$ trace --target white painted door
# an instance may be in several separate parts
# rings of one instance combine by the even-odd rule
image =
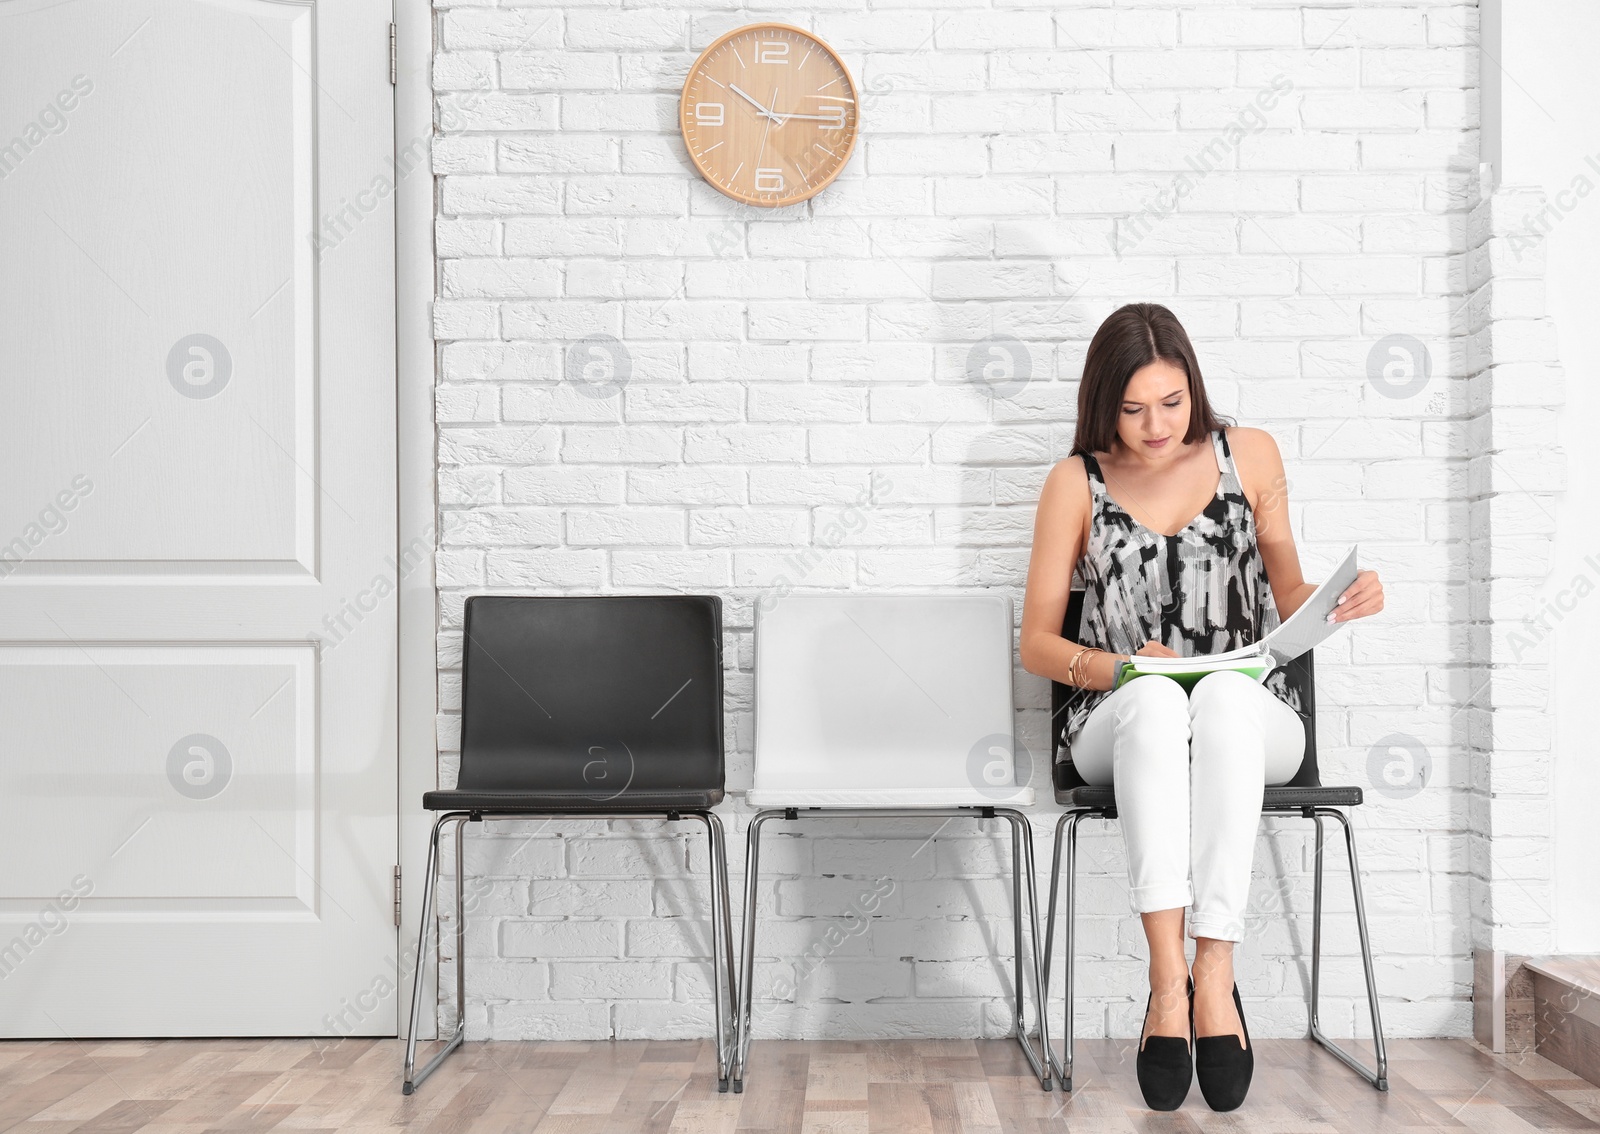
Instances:
[[[395,1033],[396,644],[395,545],[392,90],[388,72],[389,0],[0,0],[0,831],[0,1035],[41,1037]]]

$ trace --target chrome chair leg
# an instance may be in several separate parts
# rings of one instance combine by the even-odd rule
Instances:
[[[709,810],[693,813],[706,824],[710,862],[710,904],[713,947],[712,982],[714,994],[718,1089],[720,1093],[728,1090],[732,1048],[730,1032],[735,1023],[737,990],[733,979],[731,921],[727,892],[728,881],[723,830],[719,817]],[[727,994],[731,1010],[724,1011],[724,976],[727,976]]]
[[[1314,1036],[1318,1033],[1318,1010],[1319,1002],[1321,922],[1323,880],[1323,847],[1324,833],[1322,816],[1314,811],[1312,817],[1315,827],[1313,905],[1313,933],[1311,963],[1311,984],[1308,1008],[1310,1033]]]
[[[1311,1035],[1316,1041],[1381,1091],[1388,1091],[1386,1051],[1380,1022],[1379,1005],[1360,880],[1354,832],[1347,816],[1340,809],[1319,807],[1312,810],[1316,826],[1311,992],[1309,1011]],[[1323,866],[1323,816],[1339,819],[1343,827],[1349,862],[1373,1031],[1376,1070],[1368,1068],[1320,1031],[1318,1020]]]
[[[458,811],[441,814],[435,823],[430,840],[417,960],[414,972],[412,1010],[404,1064],[403,1094],[410,1095],[465,1040],[465,989],[464,824],[473,820],[473,812]],[[456,942],[456,1028],[453,1036],[419,1073],[414,1070],[421,1009],[421,993],[426,957],[425,944],[432,915],[439,863],[439,839],[446,822],[455,822]],[[734,948],[725,837],[720,818],[711,810],[661,813],[666,819],[694,816],[706,823],[710,850],[711,920],[713,947],[713,984],[719,1088],[726,1091],[737,1033],[738,1003],[733,953]],[[558,814],[534,813],[523,815],[500,814],[491,817],[503,819],[564,818],[640,818],[634,814]],[[724,1001],[724,976],[728,997]]]
[[[1031,826],[1020,810],[996,808],[995,815],[1008,821],[1012,828],[1014,921],[1015,925],[1016,995],[1015,1036],[1044,1091],[1054,1090],[1049,1063],[1051,1047],[1049,1039],[1037,902],[1037,884]],[[1042,1057],[1033,1051],[1025,1019],[1022,973],[1022,904],[1018,891],[1025,871],[1034,989]]]
[[[1075,957],[1074,941],[1075,919],[1075,859],[1077,826],[1089,813],[1079,810],[1062,812],[1056,824],[1050,881],[1043,967],[1044,991],[1043,1000],[1047,1003],[1052,960],[1058,891],[1060,887],[1063,835],[1066,834],[1066,920],[1064,938],[1064,1042],[1062,1059],[1057,1059],[1053,1048],[1047,1045],[1047,1055],[1065,1092],[1072,1091],[1073,1045],[1075,1026],[1073,974]]]
[[[423,906],[415,967],[410,1023],[404,1063],[403,1094],[410,1095],[464,1041],[465,1023],[464,969],[463,826],[470,816],[464,812],[448,812],[440,815],[433,827],[424,882]],[[425,944],[433,914],[433,903],[437,888],[440,836],[444,823],[455,821],[456,882],[457,990],[457,1019],[455,1034],[432,1058],[419,1074],[415,1072],[416,1050],[422,999],[421,995],[426,958]]]
[[[751,820],[747,837],[746,888],[743,916],[743,950],[740,969],[740,991],[737,999],[734,1067],[732,1071],[732,1088],[735,1093],[743,1093],[746,1063],[751,1037],[751,1015],[757,910],[757,892],[759,877],[760,832],[767,819],[784,814],[783,811],[759,811]]]
[[[718,862],[721,873],[720,917],[724,943],[725,975],[729,996],[728,1051],[726,1057],[726,1074],[731,1077],[740,1001],[735,965],[735,942],[731,912],[731,881],[728,863],[726,834],[719,817],[712,813],[719,846]]]
[[[956,818],[1003,818],[1012,824],[1015,855],[1019,850],[1027,887],[1036,1003],[1040,1018],[1040,1035],[1046,1061],[1034,1053],[1018,1003],[1017,1037],[1044,1090],[1053,1090],[1048,1063],[1049,1044],[1038,921],[1037,884],[1031,832],[1024,814],[1014,809],[963,806],[949,809],[835,809],[823,807],[806,807],[804,818]],[[748,836],[742,965],[732,1087],[735,1093],[742,1092],[751,1034],[755,937],[758,916],[757,899],[761,827],[774,817],[797,818],[796,809],[771,809],[758,812],[751,820]],[[1020,899],[1015,912],[1019,922],[1022,915]],[[1021,948],[1019,929],[1018,954]]]
[[[1024,1014],[1025,988],[1023,980],[1023,936],[1022,932],[1021,853],[1017,832],[1013,826],[1011,839],[1012,875],[1012,900],[1014,935],[1014,1001],[1013,1014],[1020,1036]]]

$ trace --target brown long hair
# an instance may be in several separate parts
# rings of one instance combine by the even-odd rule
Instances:
[[[1182,442],[1191,443],[1232,422],[1213,413],[1192,343],[1176,316],[1167,307],[1152,303],[1132,303],[1115,310],[1097,329],[1088,347],[1078,393],[1078,413],[1071,455],[1109,451],[1117,435],[1117,419],[1128,382],[1137,370],[1160,359],[1186,371],[1191,408],[1190,423]]]

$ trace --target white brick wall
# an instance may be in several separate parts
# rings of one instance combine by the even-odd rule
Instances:
[[[1200,3],[812,6],[760,12],[690,4],[530,6],[437,0],[439,450],[442,782],[454,779],[461,604],[471,592],[716,592],[725,600],[730,788],[750,783],[750,631],[754,598],[780,583],[876,591],[926,587],[1003,588],[1021,605],[1038,487],[1071,445],[1077,374],[1091,332],[1121,302],[1159,300],[1186,322],[1220,410],[1273,432],[1286,458],[1302,563],[1316,579],[1352,539],[1385,580],[1388,610],[1318,650],[1323,780],[1370,788],[1356,819],[1389,1035],[1469,1035],[1473,880],[1492,876],[1473,856],[1472,675],[1486,657],[1486,591],[1470,590],[1469,557],[1503,507],[1468,455],[1479,451],[1472,272],[1484,245],[1467,243],[1477,157],[1475,5],[1468,3]],[[921,855],[916,825],[864,823],[796,839],[770,827],[757,1035],[1004,1035],[1011,911],[997,868],[1000,836],[949,828]],[[563,823],[472,832],[469,1038],[698,1035],[708,1030],[703,844]],[[734,205],[693,176],[676,131],[676,95],[695,53],[727,28],[769,17],[810,27],[840,50],[864,92],[862,138],[845,174],[810,205],[775,212]],[[1303,1036],[1310,927],[1310,824],[1264,820],[1249,940],[1237,952],[1254,1035]],[[1080,840],[1078,1035],[1138,1035],[1145,943],[1128,905],[1120,829],[1089,823]],[[1364,989],[1338,842],[1329,859],[1322,1023],[1331,1035],[1366,1034]],[[1017,724],[1048,800],[1048,685],[1017,668]],[[618,339],[628,374],[620,389],[587,388],[565,377],[573,343],[593,335]],[[973,347],[989,338],[1018,340],[1027,381],[992,393],[967,375]],[[852,900],[893,880],[867,932],[820,946]],[[749,811],[736,793],[724,807],[737,890]],[[1404,786],[1408,745],[1432,763],[1425,787]],[[1513,709],[1518,750],[1538,748],[1537,719]],[[1497,383],[1496,434],[1514,428],[1508,383]],[[1403,371],[1426,351],[1432,376],[1413,391]],[[1043,865],[1056,807],[1034,813]],[[1369,380],[1372,359],[1400,359],[1390,379]],[[1541,532],[1507,527],[1507,554]],[[1518,504],[1493,524],[1539,520]]]
[[[1572,601],[1571,584],[1548,596],[1558,495],[1565,486],[1565,455],[1552,442],[1565,398],[1554,324],[1545,314],[1543,285],[1545,225],[1532,223],[1548,205],[1541,190],[1508,186],[1481,198],[1470,213],[1468,270],[1470,326],[1469,361],[1471,403],[1468,515],[1474,534],[1469,585],[1472,708],[1468,709],[1471,776],[1469,857],[1474,908],[1473,947],[1526,955],[1555,950],[1552,771],[1551,633]],[[1594,586],[1594,578],[1575,580],[1579,588]]]

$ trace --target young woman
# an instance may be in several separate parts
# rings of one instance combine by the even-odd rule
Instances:
[[[1232,1110],[1243,1102],[1253,1070],[1253,1052],[1233,976],[1233,947],[1242,933],[1264,787],[1292,780],[1303,758],[1305,733],[1297,696],[1280,666],[1262,683],[1235,672],[1211,673],[1186,690],[1169,676],[1147,675],[1111,691],[1116,666],[1131,655],[1190,656],[1226,651],[1258,640],[1296,610],[1317,586],[1303,579],[1289,524],[1283,464],[1273,436],[1260,429],[1223,425],[1210,406],[1193,346],[1173,313],[1158,304],[1130,304],[1108,316],[1089,344],[1079,392],[1076,432],[1071,454],[1050,470],[1038,504],[1020,640],[1023,668],[1076,687],[1058,726],[1078,771],[1090,784],[1114,784],[1130,875],[1130,900],[1148,939],[1150,992],[1136,1065],[1142,1092],[1153,1110],[1179,1107],[1194,1077],[1214,1110]],[[1363,569],[1339,601],[1337,622],[1375,614],[1384,607],[1377,573]],[[1060,635],[1074,574],[1085,586],[1080,644]],[[1185,907],[1191,907],[1188,933],[1196,942],[1192,976],[1183,943]]]

